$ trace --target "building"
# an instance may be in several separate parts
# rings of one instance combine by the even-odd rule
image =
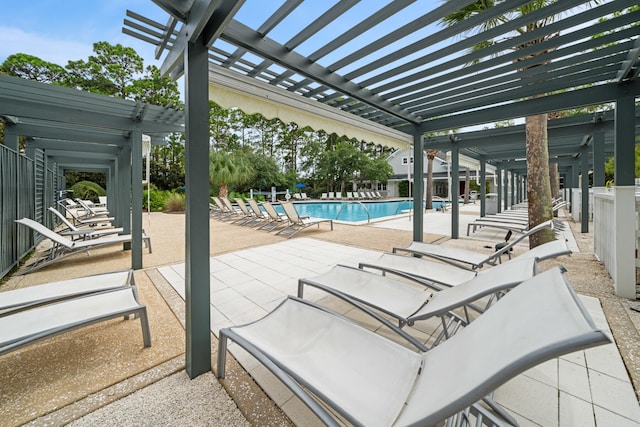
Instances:
[[[389,156],[388,161],[393,169],[393,174],[387,183],[385,188],[387,197],[411,196],[406,191],[407,182],[413,183],[413,163],[414,159],[412,149],[409,150],[397,150]],[[439,152],[433,160],[433,195],[439,197],[450,200],[449,186],[450,180],[450,158],[449,153]],[[460,188],[455,192],[455,196],[464,194],[466,183],[466,173],[468,168],[470,175],[470,181],[476,183],[479,187],[480,177],[480,166],[478,161],[469,157],[461,155],[459,160],[460,168]],[[496,167],[487,163],[486,168],[486,178],[489,185],[487,193],[494,192],[497,185]],[[424,167],[423,178],[426,189],[428,159],[425,151],[423,161]]]

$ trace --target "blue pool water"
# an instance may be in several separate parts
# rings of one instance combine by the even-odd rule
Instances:
[[[295,206],[300,216],[307,216],[337,220],[348,222],[355,222],[372,220],[384,217],[388,217],[401,214],[413,208],[413,200],[395,200],[392,201],[332,202],[296,202]],[[279,205],[274,205],[280,213],[284,212]],[[435,209],[439,202],[433,202]]]

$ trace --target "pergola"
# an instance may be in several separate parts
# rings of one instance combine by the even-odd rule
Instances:
[[[117,226],[132,234],[132,269],[142,269],[142,211],[143,177],[142,142],[143,134],[150,136],[153,143],[162,143],[167,133],[184,132],[184,111],[100,95],[8,76],[0,75],[0,119],[5,123],[5,144],[15,152],[19,151],[19,136],[25,137],[27,157],[34,159],[37,152],[42,154],[45,169],[54,168],[61,177],[67,171],[88,171],[105,173],[107,178],[108,209],[115,216]],[[44,193],[41,200],[36,200],[35,219],[46,223],[45,213],[47,207],[52,205],[54,194]],[[2,226],[9,230],[13,228],[17,210],[3,209]],[[42,175],[35,180],[43,180]]]
[[[596,168],[607,141],[615,141],[616,219],[635,209],[634,186],[635,101],[640,91],[638,26],[640,11],[613,15],[637,2],[626,0],[614,0],[591,5],[583,0],[560,0],[525,15],[498,22],[494,19],[531,0],[501,1],[488,10],[450,27],[438,25],[442,18],[473,3],[469,0],[430,1],[424,0],[367,1],[347,0],[322,2],[241,0],[152,0],[169,15],[163,24],[127,10],[123,32],[155,45],[157,58],[165,54],[161,72],[176,78],[184,74],[186,91],[187,230],[186,289],[187,321],[187,372],[193,377],[210,370],[208,214],[208,124],[206,115],[208,100],[229,92],[217,83],[218,75],[236,73],[240,92],[251,93],[251,79],[259,86],[270,85],[283,106],[300,99],[316,102],[319,109],[334,108],[338,117],[346,114],[404,134],[417,153],[430,148],[451,151],[454,187],[458,176],[458,156],[462,151],[485,162],[513,162],[523,157],[524,140],[522,127],[464,134],[443,138],[426,138],[430,134],[532,115],[602,104],[615,106],[602,125],[597,116],[583,117],[571,131],[550,125],[550,146],[559,156],[592,157]],[[616,223],[616,234],[625,257],[632,256],[636,244],[623,219]],[[423,211],[415,208],[413,239],[423,240]],[[424,187],[419,178],[414,186],[415,206],[422,206]],[[458,205],[453,204],[451,237],[458,238]],[[414,176],[423,176],[423,156],[415,155]],[[488,21],[497,25],[485,31],[468,32]],[[496,41],[470,53],[469,49],[489,39]],[[252,102],[263,103],[266,99],[256,96]],[[530,24],[528,32],[516,31]],[[546,20],[547,25],[534,25]]]

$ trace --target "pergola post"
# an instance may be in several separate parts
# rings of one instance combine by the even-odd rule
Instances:
[[[19,142],[18,133],[16,129],[15,125],[10,124],[5,122],[4,131],[4,145],[13,150],[17,152],[19,151]]]
[[[517,180],[517,176],[516,172],[512,170],[510,174],[511,180],[512,185],[511,186],[510,192],[511,196],[510,198],[510,202],[507,208],[511,208],[516,202],[516,192]]]
[[[209,134],[208,61],[208,50],[201,37],[192,42],[188,42],[184,53],[185,81],[186,127],[185,162],[186,178],[186,270],[185,285],[186,299],[186,371],[191,379],[211,370],[210,303],[210,270],[209,263],[210,229],[208,205],[209,201]]]
[[[604,171],[605,160],[604,156],[605,150],[605,132],[600,130],[593,133],[593,187],[605,187],[605,169]]]
[[[503,169],[500,163],[497,167],[496,171],[497,177],[497,186],[496,191],[497,197],[496,206],[496,210],[498,213],[501,212],[502,194],[502,189],[503,185],[502,178]]]
[[[131,148],[128,144],[122,147],[117,160],[118,186],[118,194],[130,194],[131,190]],[[124,200],[117,208],[116,221],[116,226],[123,227],[125,235],[131,232],[131,225],[130,200]],[[131,247],[129,243],[124,244],[125,249],[129,249]]]
[[[479,195],[480,201],[480,216],[485,218],[486,214],[486,205],[485,201],[486,193],[486,161],[484,157],[480,157],[480,191]]]
[[[142,197],[143,199],[142,190],[142,134],[140,130],[133,130],[130,137],[132,171],[131,188],[131,207],[132,217],[131,221],[132,227],[131,233],[132,237],[131,250],[132,248],[132,269],[141,269],[143,265],[142,258]]]
[[[510,171],[508,170],[504,170],[503,177],[504,182],[503,185],[503,206],[501,210],[498,211],[501,212],[504,210],[507,210],[509,205],[509,200],[510,180],[509,182]]]
[[[589,168],[588,149],[584,148],[581,153],[580,157],[581,181],[581,233],[589,233],[589,179],[588,181]]]
[[[459,148],[452,148],[451,153],[451,161],[452,167],[451,176],[452,174],[451,203],[452,208],[451,217],[451,222],[452,226],[451,231],[451,235],[452,239],[459,239],[459,205],[458,201],[460,188],[459,181]]]
[[[424,168],[423,141],[422,134],[416,130],[413,136],[414,150],[414,172],[413,170],[414,180],[413,194],[414,206],[413,213],[414,213],[413,236],[414,241],[423,242],[423,230],[424,226],[423,222],[424,214],[423,206],[424,198]]]
[[[615,263],[613,276],[615,292],[620,297],[631,299],[636,299],[635,262],[635,247],[636,233],[635,214],[635,158],[635,96],[626,96],[616,100],[615,121],[615,170],[614,207]]]
[[[577,160],[573,159],[571,166],[571,183],[572,181],[571,188],[571,213],[575,213],[575,207],[574,200],[573,193],[574,195],[573,189],[578,187],[577,186],[579,181],[579,169],[577,165]]]

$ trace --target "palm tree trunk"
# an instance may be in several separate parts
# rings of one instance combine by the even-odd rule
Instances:
[[[465,185],[463,201],[464,205],[469,203],[469,197],[470,191],[469,193],[470,179],[470,171],[468,167],[466,169],[465,181]]]
[[[526,143],[528,183],[527,189],[529,222],[531,228],[545,221],[552,219],[551,198],[551,188],[549,178],[548,143],[547,136],[547,114],[542,114],[526,117]],[[554,235],[552,230],[547,229],[530,236],[530,249],[539,245],[554,240]]]
[[[427,150],[427,179],[425,205],[425,209],[433,209],[432,201],[433,199],[433,161],[437,153],[437,150]]]

